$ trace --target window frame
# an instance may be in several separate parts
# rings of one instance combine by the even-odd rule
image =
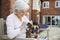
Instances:
[[[49,8],[49,1],[44,1],[43,4],[43,8]],[[48,3],[48,7],[44,7],[44,3]]]
[[[44,14],[42,23],[45,24],[46,21],[45,20],[46,17],[51,17],[51,19],[54,15],[45,15]],[[60,25],[55,25],[57,24],[53,25],[52,22],[52,18],[51,21],[50,25],[47,26],[59,26],[60,28]],[[60,15],[55,15],[57,16],[58,16]],[[55,22],[56,24],[56,19]]]
[[[55,1],[55,8],[60,8],[60,6],[56,6],[56,2],[60,2],[60,1]]]

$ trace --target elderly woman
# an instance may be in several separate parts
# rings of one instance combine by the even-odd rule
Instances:
[[[10,39],[17,38],[26,38],[26,32],[27,24],[29,21],[27,17],[24,15],[28,12],[29,6],[25,1],[21,0],[16,0],[14,5],[13,8],[14,12],[8,16],[6,21],[7,29],[7,35]]]

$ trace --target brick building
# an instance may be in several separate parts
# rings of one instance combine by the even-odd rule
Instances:
[[[41,0],[41,15],[40,13],[41,17],[41,22],[40,20],[41,24],[53,25],[57,25],[56,26],[60,24],[60,0]]]

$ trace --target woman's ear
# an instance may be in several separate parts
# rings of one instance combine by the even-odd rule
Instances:
[[[19,10],[15,9],[15,13],[17,16],[18,12],[18,11]]]

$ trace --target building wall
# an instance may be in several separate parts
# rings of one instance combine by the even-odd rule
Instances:
[[[0,0],[0,19],[1,17],[1,8],[2,0]]]
[[[31,17],[33,21],[37,22],[38,24],[38,19],[37,15],[41,16],[40,15],[40,13],[41,9],[40,11],[41,4],[40,0],[33,0],[32,3],[32,17]]]
[[[32,8],[33,10],[37,10],[40,11],[40,2],[41,4],[40,0],[35,0],[31,1],[33,2],[33,7]]]
[[[10,0],[2,0],[1,11],[1,18],[6,18],[6,17],[10,12]]]
[[[10,0],[10,14],[14,12],[13,11],[12,8],[16,0]]]
[[[41,13],[37,10],[32,10],[32,20],[38,23],[38,16],[36,16],[40,14]]]
[[[41,22],[42,24],[42,19],[44,15],[56,15],[54,16],[59,15],[60,15],[60,8],[55,8],[55,0],[42,0],[41,12]],[[43,2],[45,1],[49,1],[49,8],[43,8]]]

